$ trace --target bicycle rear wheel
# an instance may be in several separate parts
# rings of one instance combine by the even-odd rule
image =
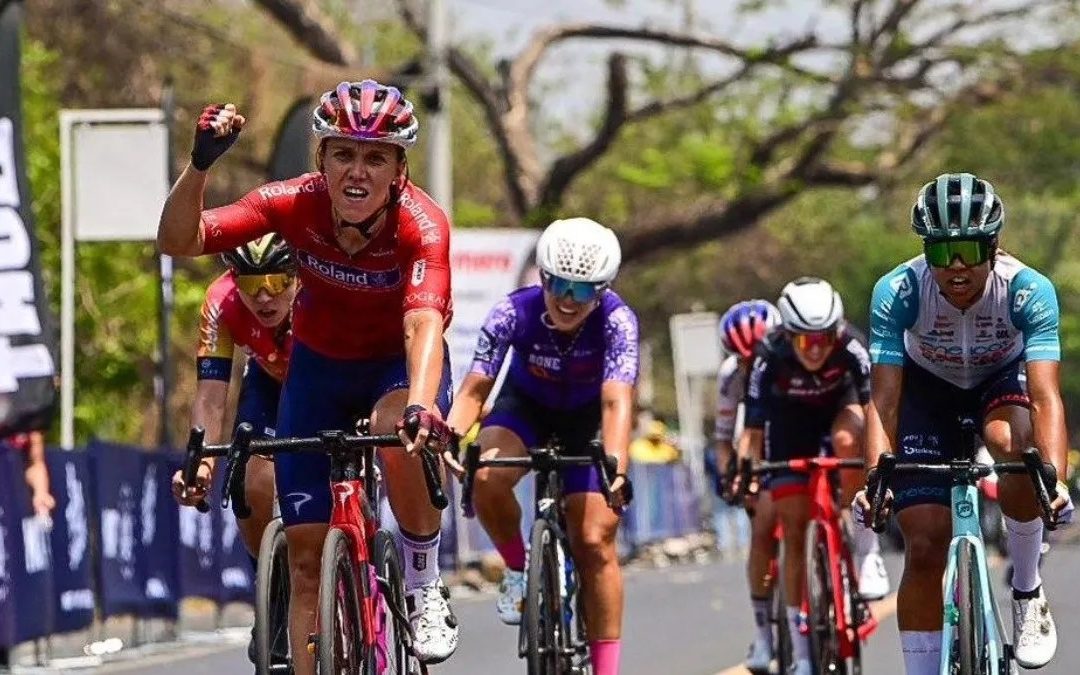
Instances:
[[[397,548],[391,534],[383,530],[375,532],[373,547],[373,562],[379,586],[379,603],[376,610],[380,617],[381,629],[376,641],[382,653],[382,668],[371,672],[390,675],[408,675],[410,652],[408,645],[408,627],[399,622],[407,622],[407,615],[402,567]]]
[[[563,627],[563,614],[560,587],[560,573],[557,550],[558,541],[555,531],[547,521],[542,518],[534,523],[530,538],[531,544],[527,575],[524,617],[526,628],[526,649],[527,669],[528,675],[555,675],[563,672],[562,663],[562,648],[566,637]]]
[[[287,544],[283,523],[278,517],[268,523],[261,538],[256,575],[256,595],[254,633],[255,645],[255,665],[257,675],[283,674],[289,672],[289,647],[288,624],[290,583]]]
[[[352,675],[363,672],[366,658],[361,620],[359,579],[351,556],[349,537],[342,530],[332,527],[328,532],[323,548],[321,562],[318,609],[317,658],[317,675]]]
[[[959,542],[956,577],[956,609],[959,613],[959,617],[954,648],[954,670],[957,665],[959,675],[980,675],[987,672],[986,663],[985,627],[983,623],[982,598],[980,580],[975,563],[976,555],[973,544],[966,540]]]
[[[834,675],[846,672],[845,664],[840,657],[839,636],[836,629],[837,609],[834,602],[830,560],[825,530],[819,522],[811,521],[807,526],[805,545],[805,562],[809,633],[812,659],[821,675]]]
[[[771,620],[774,624],[775,634],[775,656],[779,673],[787,673],[793,664],[792,645],[792,638],[786,610],[786,596],[781,579],[783,566],[782,559],[779,554],[771,566],[772,572],[773,584]]]

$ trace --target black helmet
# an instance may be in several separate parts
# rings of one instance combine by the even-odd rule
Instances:
[[[238,275],[286,273],[292,275],[296,270],[296,260],[292,249],[278,233],[271,233],[248,242],[234,249],[221,254],[224,263]]]

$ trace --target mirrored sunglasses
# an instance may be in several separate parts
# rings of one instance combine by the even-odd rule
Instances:
[[[574,281],[545,273],[542,278],[544,288],[558,298],[562,298],[569,295],[574,302],[585,303],[595,300],[607,284],[601,283],[578,281]]]
[[[943,268],[950,267],[955,259],[959,258],[962,265],[969,267],[980,265],[988,261],[993,253],[993,246],[990,240],[972,240],[948,240],[924,242],[924,252],[928,264],[934,267]]]
[[[793,346],[798,350],[803,352],[808,351],[814,348],[831,348],[836,341],[837,335],[835,331],[827,331],[823,332],[791,333],[790,335]]]
[[[260,275],[236,275],[236,286],[245,294],[252,297],[257,296],[264,288],[270,296],[275,297],[287,290],[293,281],[293,276],[282,273]]]

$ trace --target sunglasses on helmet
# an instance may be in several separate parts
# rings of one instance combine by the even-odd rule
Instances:
[[[825,349],[830,348],[835,344],[837,337],[836,330],[800,333],[789,333],[793,346],[798,350],[802,352],[808,351],[816,347]]]
[[[607,284],[602,282],[574,281],[546,273],[541,274],[544,289],[553,294],[557,299],[569,295],[574,302],[585,303],[595,300]]]
[[[236,275],[236,285],[243,293],[251,297],[257,296],[264,289],[270,296],[275,297],[287,290],[290,286],[294,277],[284,273],[257,275]]]
[[[961,240],[945,240],[924,242],[924,251],[927,262],[931,267],[944,268],[950,267],[955,259],[959,258],[962,265],[966,267],[973,267],[987,262],[993,254],[995,244],[990,240],[963,239]]]

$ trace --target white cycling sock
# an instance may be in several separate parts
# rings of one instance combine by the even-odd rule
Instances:
[[[1012,588],[1021,592],[1029,592],[1038,588],[1041,583],[1039,568],[1043,529],[1043,521],[1039,518],[1026,522],[1017,521],[1005,516],[1005,521],[1008,537],[1008,551],[1013,565]]]
[[[795,660],[808,660],[810,657],[810,652],[808,635],[804,635],[800,630],[801,621],[800,614],[800,608],[788,606],[786,609],[792,646],[792,655]]]
[[[900,631],[900,636],[906,675],[937,675],[940,668],[942,631]]]
[[[434,582],[439,578],[438,551],[440,539],[440,530],[427,536],[418,536],[402,531],[399,534],[404,554],[403,564],[404,568],[404,587],[407,592]]]
[[[860,561],[867,555],[880,552],[880,547],[879,538],[876,532],[869,528],[856,524],[852,529],[853,551]]]
[[[770,598],[760,599],[751,597],[755,623],[757,630],[757,639],[767,645],[771,652],[773,643],[770,619],[772,599]]]

